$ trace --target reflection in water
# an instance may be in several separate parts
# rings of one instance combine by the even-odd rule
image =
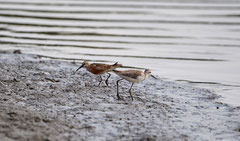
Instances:
[[[215,1],[211,0],[206,3],[200,0],[192,2],[176,0],[172,2],[162,0],[158,1],[151,1],[143,0],[139,1],[131,0],[116,1],[112,0],[98,2],[94,0],[87,1],[47,0],[38,1],[24,0],[21,1],[15,0],[8,1],[0,0],[0,37],[1,49],[22,49],[23,52],[37,54],[41,57],[53,59],[74,60],[82,61],[86,59],[101,62],[113,62],[117,61],[131,68],[151,68],[159,77],[182,81],[198,86],[210,88],[227,98],[226,102],[236,105],[234,101],[239,100],[239,94],[240,78],[239,74],[240,70],[239,62],[240,63],[240,4],[234,1]]]

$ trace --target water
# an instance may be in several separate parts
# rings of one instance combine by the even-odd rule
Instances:
[[[39,54],[55,58],[71,60],[81,60],[88,59],[99,62],[107,62],[112,63],[117,61],[127,66],[139,68],[150,68],[154,74],[165,79],[177,81],[180,83],[188,83],[195,86],[208,88],[223,96],[222,101],[235,106],[240,106],[240,0],[234,0],[229,1],[219,0],[199,0],[193,2],[189,0],[174,0],[170,1],[164,0],[125,0],[121,1],[111,0],[32,0],[0,0],[0,49],[20,49],[26,53],[30,53]]]

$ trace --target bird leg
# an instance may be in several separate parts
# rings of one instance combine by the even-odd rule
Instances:
[[[111,75],[112,74],[108,73],[109,75],[105,81],[105,82],[108,87],[108,79],[109,79]]]
[[[133,102],[133,97],[131,91],[132,87],[134,83],[133,82],[129,90],[129,93],[131,97],[131,98]]]
[[[99,75],[100,79],[98,86],[100,86],[101,82],[102,82],[102,78],[101,75]]]
[[[120,98],[118,90],[118,85],[119,81],[124,80],[122,79],[118,80],[117,81],[117,96],[119,100]]]

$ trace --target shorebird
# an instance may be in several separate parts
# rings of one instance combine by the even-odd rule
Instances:
[[[136,83],[140,82],[144,80],[150,75],[155,78],[156,80],[156,77],[152,76],[154,75],[151,75],[151,71],[148,69],[147,68],[144,72],[137,70],[129,70],[121,71],[113,70],[113,72],[120,76],[122,79],[117,80],[117,96],[119,100],[120,98],[118,90],[118,83],[122,80],[124,79],[130,82],[132,82],[132,84],[129,90],[129,93],[132,100],[133,100],[133,96],[132,95],[131,90],[134,84],[135,83]]]
[[[108,87],[108,79],[110,78],[111,74],[108,72],[110,72],[117,68],[122,67],[122,65],[117,62],[115,64],[111,65],[106,64],[94,63],[90,64],[89,61],[84,61],[80,67],[76,70],[74,74],[80,69],[83,67],[84,67],[90,72],[94,74],[99,75],[100,79],[100,81],[98,85],[99,87],[100,83],[101,85],[102,79],[101,75],[105,73],[108,73],[109,74],[106,80],[105,81],[105,82]]]

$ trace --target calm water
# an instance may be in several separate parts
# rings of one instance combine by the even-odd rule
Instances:
[[[177,81],[180,83],[189,83],[195,86],[209,88],[223,96],[222,101],[236,106],[240,106],[240,6],[240,0],[199,0],[195,1],[187,0],[118,0],[24,0],[0,0],[0,49],[20,49],[25,53],[31,53],[60,58],[70,59],[89,59],[94,61],[111,63],[117,61],[127,66],[152,69],[153,73],[164,79]]]

